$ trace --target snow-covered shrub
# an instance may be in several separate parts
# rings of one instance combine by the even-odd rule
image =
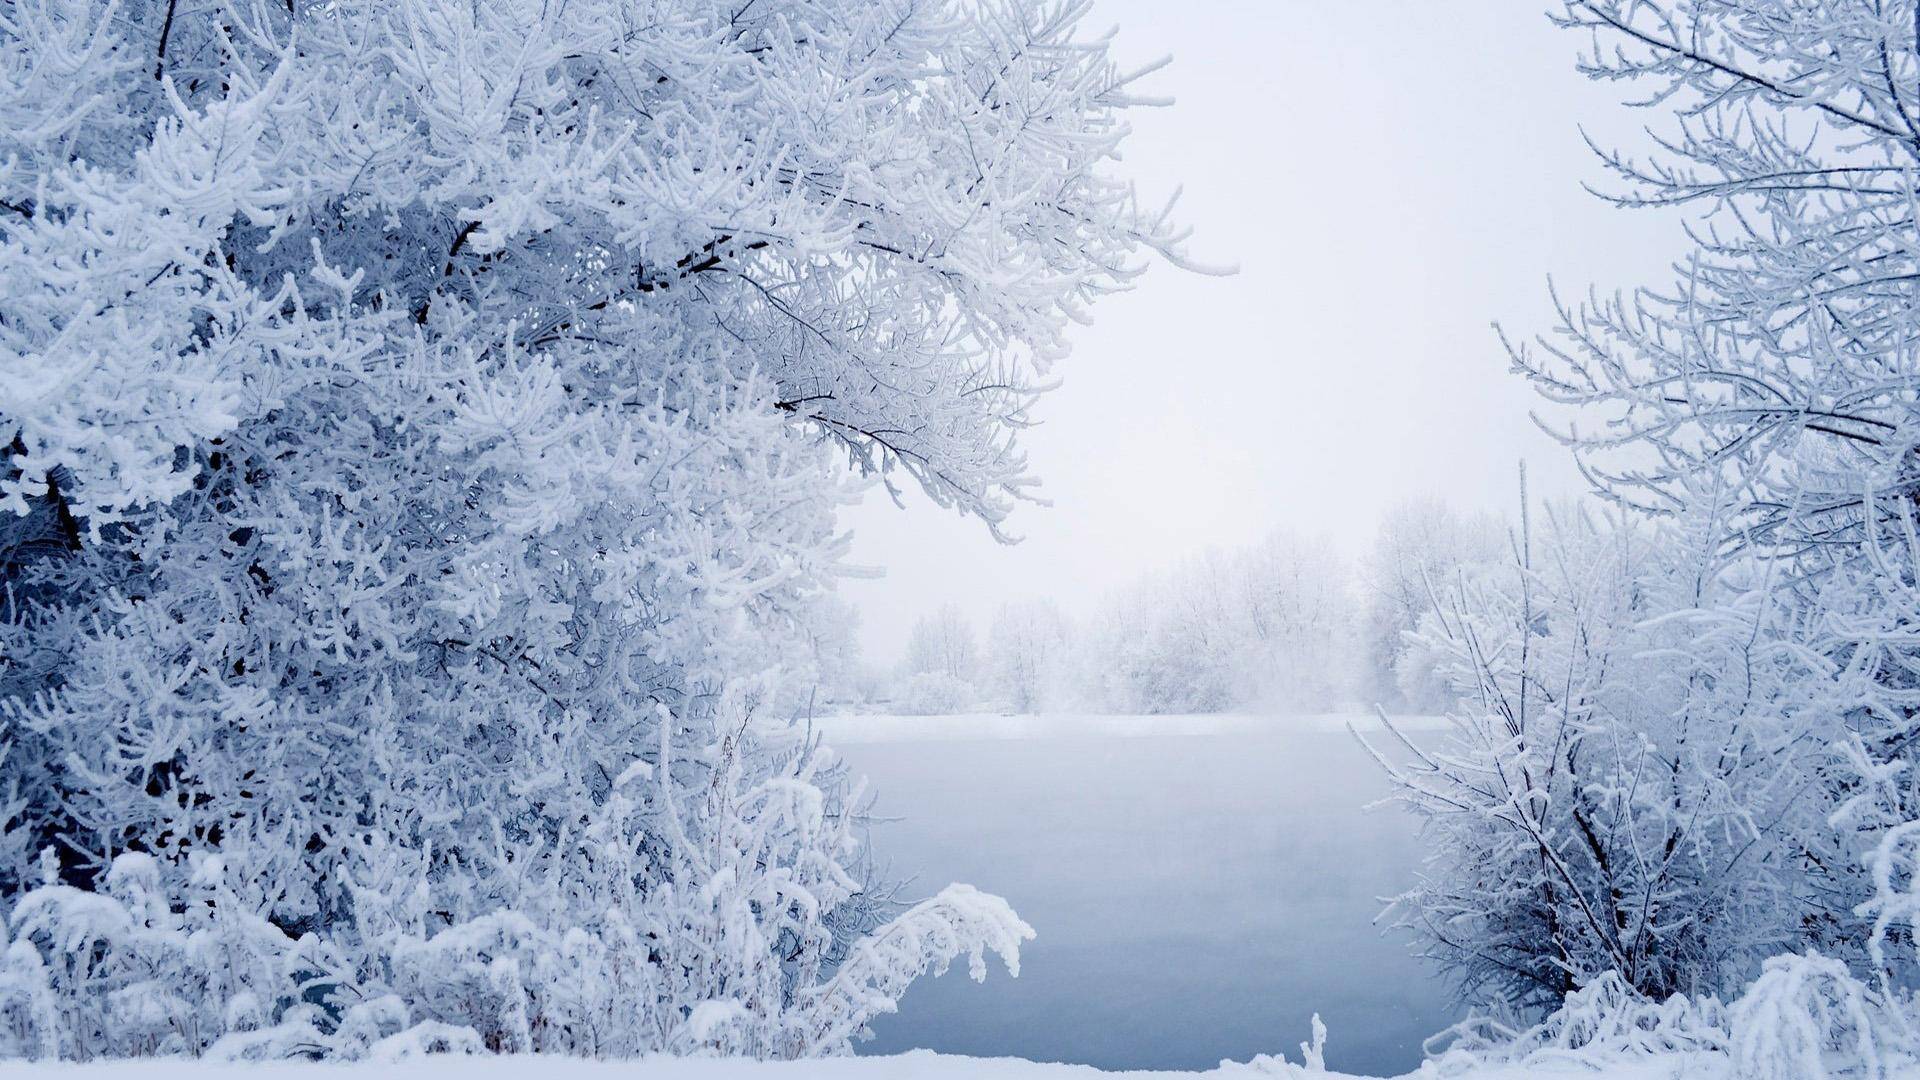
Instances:
[[[1680,993],[1659,1001],[1648,999],[1632,988],[1618,973],[1609,971],[1572,992],[1550,1014],[1523,1030],[1486,1016],[1470,1018],[1431,1038],[1427,1045],[1433,1069],[1443,1076],[1475,1072],[1489,1065],[1517,1065],[1533,1068],[1579,1065],[1597,1068],[1626,1061],[1682,1054],[1726,1054],[1731,1038],[1726,1008],[1713,996],[1694,999]]]
[[[1885,1072],[1882,1032],[1889,1028],[1882,1005],[1841,961],[1812,953],[1769,958],[1762,973],[1731,1008],[1731,1050],[1736,1075],[1745,1080],[1826,1080],[1831,1076],[1881,1077]],[[1840,1063],[1831,1073],[1829,1063]]]
[[[1398,920],[1443,967],[1466,1001],[1520,1013],[1552,1010],[1568,994],[1611,971],[1646,998],[1734,992],[1757,973],[1765,957],[1819,935],[1830,898],[1805,875],[1806,856],[1828,836],[1817,806],[1804,803],[1821,746],[1765,704],[1782,653],[1756,644],[1756,612],[1739,606],[1745,591],[1715,568],[1711,520],[1664,527],[1561,511],[1537,537],[1523,523],[1511,565],[1467,574],[1422,626],[1420,647],[1438,656],[1460,702],[1450,733],[1435,742],[1402,738],[1379,756],[1395,782],[1394,797],[1422,816],[1430,853],[1420,883],[1394,901]]]
[[[1555,20],[1592,40],[1581,69],[1599,79],[1633,84],[1636,102],[1667,113],[1646,154],[1601,150],[1618,205],[1681,208],[1695,245],[1671,286],[1602,294],[1561,310],[1559,333],[1513,351],[1514,363],[1563,414],[1561,433],[1602,495],[1657,520],[1605,530],[1618,553],[1552,539],[1548,561],[1522,553],[1514,573],[1469,579],[1423,635],[1468,695],[1455,739],[1440,748],[1407,741],[1389,767],[1438,842],[1428,878],[1399,901],[1403,917],[1464,985],[1512,1008],[1562,1009],[1531,1036],[1496,1030],[1478,1049],[1598,1045],[1590,1063],[1604,1063],[1607,1039],[1574,1033],[1593,987],[1610,986],[1610,1015],[1660,1017],[1648,1003],[1686,989],[1739,1077],[1876,1076],[1914,1048],[1915,918],[1920,911],[1920,778],[1913,767],[1920,728],[1920,356],[1914,279],[1920,260],[1916,5],[1845,0],[1564,0]],[[1745,989],[1721,1022],[1700,1002]]]
[[[1801,931],[1787,952],[1813,948],[1900,986],[1913,986],[1911,837],[1920,804],[1912,763],[1920,721],[1912,506],[1920,481],[1920,354],[1912,347],[1920,314],[1910,282],[1920,255],[1913,194],[1920,186],[1912,86],[1920,71],[1914,3],[1778,0],[1699,4],[1658,0],[1568,0],[1555,18],[1593,40],[1582,69],[1595,78],[1633,83],[1639,103],[1669,113],[1648,154],[1603,150],[1617,205],[1678,207],[1696,220],[1672,286],[1615,293],[1561,309],[1560,332],[1512,355],[1544,397],[1566,408],[1562,434],[1605,495],[1656,514],[1700,515],[1704,498],[1720,504],[1712,539],[1721,556],[1748,568],[1710,603],[1747,630],[1760,669],[1724,669],[1740,688],[1745,712],[1796,740],[1768,759],[1786,762],[1802,793],[1775,832],[1798,831]],[[1803,816],[1825,821],[1824,836],[1795,824]]]
[[[943,671],[930,671],[910,675],[901,691],[898,707],[904,715],[931,716],[965,713],[976,707],[980,697],[979,691],[969,683]]]
[[[196,859],[187,894],[177,904],[168,897],[158,862],[151,855],[124,852],[115,859],[97,893],[50,881],[19,896],[14,909],[8,958],[7,1023],[0,1030],[0,1055],[81,1058],[206,1052],[218,1043],[223,1053],[241,1057],[244,1045],[303,1043],[317,1037],[322,1014],[306,991],[335,985],[341,961],[313,934],[296,939],[252,912],[227,887],[228,869],[222,856]]]
[[[1878,1080],[1913,1062],[1916,1046],[1906,1013],[1910,1007],[1861,982],[1838,960],[1811,953],[1781,955],[1768,959],[1760,976],[1730,1005],[1711,995],[1694,998],[1679,994],[1658,1001],[1641,995],[1612,971],[1568,995],[1560,1007],[1537,1023],[1520,1031],[1484,1016],[1470,1019],[1429,1040],[1429,1070],[1439,1076],[1468,1076],[1501,1065],[1526,1071],[1605,1070],[1636,1062],[1661,1061],[1681,1075],[1710,1075],[1749,1080]]]
[[[996,530],[1031,479],[1013,437],[1070,324],[1177,239],[1110,172],[1132,80],[1076,31],[1084,5],[837,0],[489,1],[24,0],[0,5],[0,900],[12,923],[1,1016],[18,1053],[406,1053],[464,1045],[608,1054],[667,1048],[789,1055],[833,1052],[918,969],[1020,937],[1006,909],[968,892],[945,894],[877,932],[846,827],[859,808],[845,776],[789,724],[808,666],[807,613],[838,573],[846,464],[890,482],[902,475]]]

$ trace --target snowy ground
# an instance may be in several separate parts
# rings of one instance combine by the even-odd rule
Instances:
[[[645,1080],[1117,1080],[1128,1076],[1152,1080],[1250,1080],[1273,1078],[1336,1080],[1341,1075],[1307,1071],[1277,1061],[1225,1064],[1205,1072],[1108,1073],[1081,1066],[937,1055],[922,1051],[904,1055],[790,1063],[656,1058],[625,1062],[588,1062],[548,1057],[436,1058],[399,1063],[351,1065],[267,1064],[227,1065],[147,1059],[83,1065],[0,1064],[0,1075],[28,1080],[386,1080],[612,1080],[644,1076]],[[1726,1074],[1719,1064],[1684,1057],[1613,1066],[1600,1073],[1586,1066],[1502,1068],[1457,1075],[1448,1080],[1552,1080],[1559,1077],[1603,1080],[1716,1080]]]
[[[864,1053],[893,1053],[923,1047],[950,1053],[1089,1063],[1105,1068],[1199,1069],[1296,1046],[1317,1011],[1329,1026],[1328,1065],[1370,1075],[1397,1075],[1418,1066],[1422,1039],[1453,1022],[1439,986],[1398,937],[1382,937],[1377,898],[1407,887],[1420,859],[1411,819],[1395,809],[1362,810],[1385,790],[1377,769],[1343,727],[1349,717],[967,717],[836,717],[822,722],[829,741],[871,779],[879,797],[873,841],[890,868],[924,891],[958,880],[1004,895],[1038,932],[1016,981],[997,971],[981,986],[958,973],[914,984],[896,1016],[881,1018]]]

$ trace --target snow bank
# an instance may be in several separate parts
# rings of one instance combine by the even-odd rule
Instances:
[[[1117,715],[1111,714],[962,714],[923,716],[872,714],[816,717],[813,724],[832,744],[972,740],[1017,740],[1069,737],[1138,737],[1345,731],[1349,726],[1362,730],[1378,730],[1381,726],[1377,715],[1357,711],[1289,716],[1228,714]],[[1408,731],[1444,729],[1449,721],[1438,716],[1393,717],[1395,726]]]
[[[1087,1066],[948,1056],[920,1051],[897,1056],[841,1058],[792,1062],[759,1062],[736,1059],[647,1058],[639,1061],[597,1062],[546,1056],[465,1057],[439,1056],[392,1063],[348,1065],[293,1063],[223,1065],[180,1059],[149,1059],[81,1064],[7,1064],[0,1071],[17,1080],[373,1080],[612,1080],[643,1076],[648,1080],[1096,1080],[1128,1077],[1155,1080],[1308,1080],[1337,1080],[1348,1075],[1313,1071],[1269,1057],[1246,1063],[1227,1063],[1207,1072],[1105,1072]],[[1587,1080],[1713,1080],[1727,1075],[1723,1061],[1675,1057],[1627,1063],[1601,1071],[1579,1064],[1548,1068],[1511,1066],[1448,1076],[1448,1080],[1550,1080],[1559,1076]],[[1440,1076],[1424,1069],[1407,1080]]]

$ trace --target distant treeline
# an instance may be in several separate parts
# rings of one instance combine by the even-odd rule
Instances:
[[[960,607],[950,604],[921,616],[910,634],[904,659],[889,668],[865,663],[857,651],[853,608],[829,606],[816,633],[824,696],[832,708],[910,713],[1091,711],[1150,714],[1240,710],[1317,711],[1375,702],[1397,710],[1436,711],[1446,706],[1446,692],[1411,637],[1441,584],[1467,565],[1495,561],[1506,548],[1505,529],[1496,517],[1465,515],[1432,498],[1397,505],[1385,518],[1372,547],[1358,558],[1319,541],[1278,532],[1249,547],[1208,552],[1143,577],[1077,617],[1048,596],[1027,597],[1001,605],[981,634]]]

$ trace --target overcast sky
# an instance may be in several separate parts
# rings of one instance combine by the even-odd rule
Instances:
[[[1150,197],[1184,186],[1181,218],[1196,229],[1191,253],[1207,262],[1239,264],[1239,275],[1219,280],[1158,266],[1136,289],[1100,303],[1025,440],[1052,507],[1021,507],[1010,524],[1022,544],[997,545],[983,527],[912,497],[902,512],[877,489],[844,519],[855,534],[853,562],[886,571],[878,580],[847,580],[840,591],[859,608],[867,658],[892,663],[916,617],[948,601],[961,604],[982,631],[1002,601],[1049,594],[1076,616],[1092,612],[1104,592],[1210,546],[1234,547],[1283,528],[1364,550],[1385,508],[1430,491],[1466,508],[1511,508],[1517,460],[1527,459],[1536,493],[1578,486],[1566,454],[1532,426],[1533,394],[1511,373],[1490,323],[1521,334],[1550,327],[1549,274],[1566,294],[1661,281],[1679,242],[1673,222],[1604,205],[1580,187],[1604,179],[1579,134],[1582,124],[1604,142],[1630,138],[1647,115],[1620,108],[1617,89],[1589,83],[1573,69],[1584,39],[1549,26],[1543,1],[1096,0],[1091,27],[1119,27],[1115,50],[1126,68],[1172,54],[1146,91],[1176,97],[1173,108],[1138,111],[1124,166]]]

